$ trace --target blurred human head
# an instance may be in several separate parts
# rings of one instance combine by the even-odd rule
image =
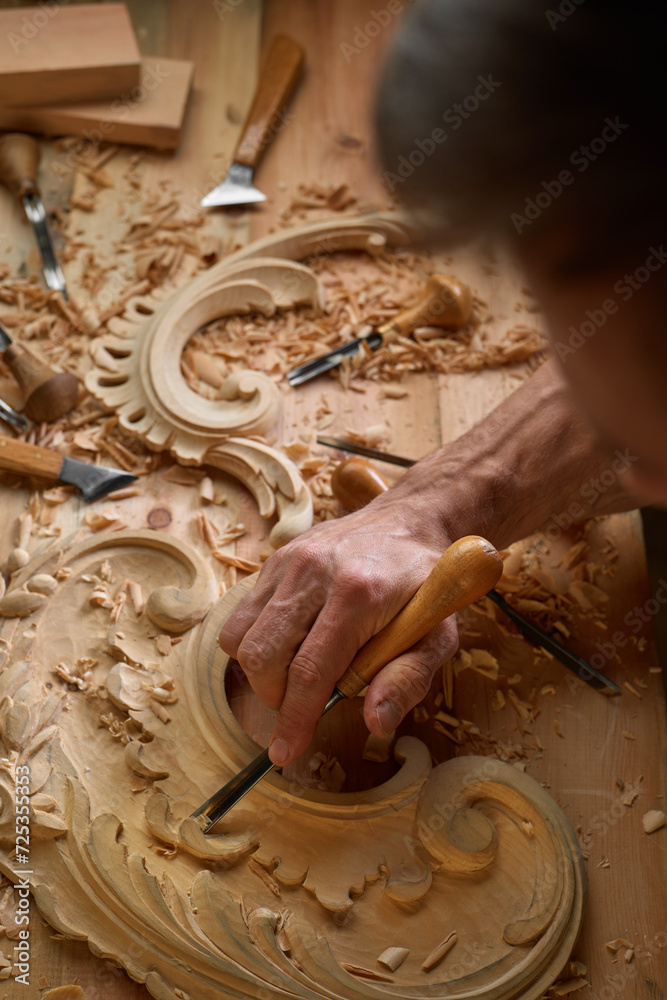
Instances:
[[[423,0],[408,10],[383,69],[377,103],[377,134],[386,187],[415,212],[425,233],[443,247],[482,234],[509,242],[522,261],[544,309],[555,350],[578,401],[603,438],[637,455],[630,472],[645,498],[667,503],[667,415],[665,323],[667,281],[665,156],[662,36],[665,17],[658,3],[630,7],[619,0],[562,0],[550,9],[529,0]]]

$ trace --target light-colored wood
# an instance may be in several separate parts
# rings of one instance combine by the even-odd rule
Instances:
[[[36,175],[40,157],[39,145],[32,137],[19,133],[10,132],[0,137],[0,182],[20,201],[23,195],[37,193]]]
[[[27,107],[0,106],[0,128],[13,129],[55,136],[78,135],[93,143],[110,142],[150,146],[159,149],[174,149],[178,147],[187,109],[194,68],[193,63],[187,60],[148,57],[141,61],[141,79],[139,83],[116,94],[113,100],[97,101],[89,100],[63,104],[50,103]]]
[[[460,747],[434,729],[434,700],[442,693],[437,682],[417,718],[410,714],[399,731],[426,741],[438,762],[455,753],[482,753],[514,762],[547,787],[569,818],[588,857],[588,912],[573,956],[587,966],[580,1000],[632,993],[639,1000],[655,1000],[656,989],[666,990],[664,930],[667,925],[663,829],[647,837],[640,821],[647,808],[664,808],[665,706],[649,615],[636,636],[623,619],[654,596],[646,581],[641,533],[633,515],[602,519],[585,534],[591,549],[585,562],[605,564],[609,537],[618,555],[616,576],[602,578],[609,597],[606,631],[583,618],[566,619],[573,647],[584,656],[622,632],[630,639],[606,664],[612,677],[637,682],[642,701],[629,693],[611,703],[534,652],[526,642],[501,632],[501,623],[468,611],[460,614],[464,643],[493,650],[501,666],[497,683],[467,669],[456,678],[454,713],[482,734],[469,733]],[[257,3],[200,0],[138,1],[129,3],[144,54],[192,59],[196,64],[193,100],[185,120],[181,145],[176,156],[145,154],[140,164],[144,192],[136,191],[122,179],[135,150],[120,151],[105,167],[114,185],[99,192],[95,212],[71,208],[69,244],[88,243],[110,271],[95,298],[80,283],[82,251],[64,263],[71,295],[112,305],[131,284],[135,273],[123,241],[131,222],[143,212],[145,191],[176,190],[182,204],[191,207],[223,176],[256,81]],[[307,74],[290,107],[290,121],[258,167],[256,182],[269,198],[261,207],[234,217],[225,212],[207,212],[200,232],[219,235],[225,250],[244,243],[251,220],[257,237],[277,227],[300,182],[347,183],[362,205],[385,205],[388,196],[371,161],[370,107],[382,51],[399,19],[346,58],[340,45],[353,43],[379,6],[354,0],[266,0],[265,44],[282,31],[297,40],[308,54]],[[331,409],[325,433],[363,432],[369,424],[386,423],[388,436],[383,447],[416,458],[465,431],[516,386],[525,366],[450,376],[408,375],[400,384],[408,393],[401,399],[385,397],[382,383],[361,383],[366,392],[346,391],[334,380],[283,393],[284,412],[276,433],[281,444],[294,442],[316,424],[311,418],[324,394]],[[53,986],[77,981],[89,998],[147,1000],[149,992],[115,965],[90,952],[86,940],[57,940],[32,900],[30,929],[35,971]],[[484,246],[471,252],[458,250],[434,269],[458,275],[487,306],[491,318],[481,331],[499,337],[517,322],[539,327],[540,315],[522,292],[523,278],[503,254]],[[164,465],[144,477],[137,497],[95,504],[138,528],[160,514],[171,520],[159,533],[186,541],[206,557],[195,516],[200,506],[197,490],[164,479]],[[397,765],[365,762],[359,758],[366,738],[357,700],[340,705],[323,720],[314,749],[339,758],[348,772],[345,788],[363,789],[390,779]],[[42,142],[41,180],[47,205],[66,204],[72,178],[78,195],[85,186],[86,146],[80,159]],[[13,273],[36,273],[31,229],[22,224],[20,207],[8,196],[0,199],[0,254]],[[242,520],[248,528],[235,550],[254,561],[266,544],[253,501],[234,480],[211,473],[226,502],[218,522]],[[358,950],[358,920],[323,916],[319,904],[311,912],[312,938],[321,933],[367,970],[386,946],[403,944],[387,933],[373,954]],[[448,922],[448,903],[462,892],[458,879],[449,892],[422,911],[433,934],[407,960],[418,964],[457,926]],[[15,519],[26,510],[32,494],[15,484],[2,492],[1,562],[16,545]],[[232,704],[244,727],[264,746],[274,715],[249,695],[245,684]],[[60,529],[64,537],[82,529],[86,508],[75,497],[54,509],[48,530]],[[539,537],[527,545],[527,558],[540,551],[543,565],[555,566],[578,535],[570,530],[556,542]],[[511,702],[497,710],[496,690],[535,701],[540,711],[528,735]],[[345,287],[364,285],[365,257],[355,253],[344,276]],[[604,945],[621,936],[637,945],[629,965]],[[121,818],[132,793],[118,786],[118,807],[109,802],[109,783],[99,794]],[[282,901],[259,885],[244,895],[275,909]],[[33,988],[0,982],[0,996],[32,998]],[[442,969],[470,956],[460,937]],[[219,585],[229,584],[234,572],[216,562],[213,566]],[[359,915],[378,886],[372,883],[354,905]],[[297,797],[310,776],[305,766],[293,780]],[[30,551],[54,543],[50,536],[34,535]],[[353,997],[357,978],[331,991]],[[249,738],[236,764],[249,759],[256,745]],[[214,768],[205,777],[211,791],[222,777]],[[278,988],[262,983],[256,995],[279,994]],[[185,267],[170,286],[170,292],[189,278]],[[122,755],[112,740],[100,756]],[[173,859],[166,857],[157,868],[169,876]],[[410,293],[416,296],[425,276],[418,273]],[[635,790],[639,795],[632,807],[622,803]],[[292,889],[280,887],[287,909]],[[145,922],[138,917],[134,937],[140,937]],[[5,938],[3,953],[11,955],[12,941]],[[213,634],[204,643],[208,651],[216,645]],[[230,903],[222,919],[238,912]],[[67,694],[76,707],[80,694]],[[381,467],[392,480],[397,471]]]
[[[79,381],[72,373],[55,371],[35,354],[14,341],[5,349],[3,357],[20,387],[24,398],[24,412],[32,420],[40,422],[54,421],[70,411],[77,404],[79,389]]]
[[[275,996],[370,998],[377,995],[373,984],[348,970],[368,965],[368,957],[406,942],[412,953],[390,976],[393,997],[417,997],[464,988],[474,1000],[537,1000],[566,961],[581,926],[585,878],[574,834],[559,807],[535,781],[500,760],[466,757],[432,768],[428,749],[418,740],[406,737],[396,744],[397,775],[365,793],[335,793],[307,790],[274,773],[257,787],[208,837],[189,815],[204,795],[257,749],[233,717],[221,680],[231,665],[212,640],[248,585],[232,589],[206,613],[213,592],[211,571],[187,545],[146,531],[130,531],[65,543],[37,556],[17,574],[11,586],[18,593],[35,577],[59,573],[58,587],[28,619],[0,622],[0,637],[12,653],[0,675],[0,738],[13,763],[0,771],[0,870],[15,879],[15,777],[30,774],[30,876],[36,903],[54,928],[120,964],[157,999],[185,994],[202,998]],[[421,965],[454,926],[459,953],[426,972]],[[141,585],[149,600],[140,613],[112,596],[129,579]],[[163,609],[156,621],[166,635],[182,632],[184,606],[192,630],[182,643],[158,644],[150,627],[158,603]],[[135,665],[119,661],[119,650],[132,634]],[[92,598],[103,588],[111,596],[107,607]]]
[[[360,693],[383,666],[400,653],[408,649],[438,623],[484,596],[496,583],[502,572],[502,561],[490,542],[477,536],[467,536],[454,542],[442,555],[427,578],[397,616],[363,646],[337,684],[338,689],[349,699]]]
[[[116,97],[138,84],[140,66],[139,53],[125,3],[108,4],[46,5],[0,10],[0,105],[42,105],[47,95],[52,102],[80,101],[84,95],[91,100]]]
[[[391,330],[406,335],[421,326],[440,327],[447,329],[458,329],[466,325],[472,316],[472,295],[469,287],[452,276],[433,275],[428,280],[418,301],[398,314],[387,325],[387,333]]]
[[[254,169],[274,133],[284,128],[284,122],[278,120],[278,116],[284,112],[303,72],[304,53],[300,46],[283,34],[274,39],[261,71],[258,87],[244,124],[239,142],[234,155],[234,161]]]
[[[29,444],[0,434],[0,467],[24,475],[42,477],[52,482],[58,480],[63,460],[62,456],[54,450]]]
[[[198,212],[199,199],[217,182],[230,158],[239,133],[243,110],[250,105],[257,78],[261,21],[260,0],[244,0],[224,21],[210,0],[132,0],[129,4],[142,53],[148,57],[190,60],[196,65],[192,96],[184,121],[180,146],[174,154],[142,152],[138,158],[139,190],[126,179],[138,150],[122,149],[103,167],[111,186],[99,190],[94,213],[67,204],[70,194],[84,194],[91,184],[84,170],[99,156],[96,143],[81,142],[63,149],[41,141],[40,181],[47,211],[57,205],[66,209],[69,222],[66,245],[80,241],[93,249],[98,262],[108,269],[100,287],[92,294],[86,287],[85,251],[63,262],[71,301],[108,308],[136,283],[133,248],[123,251],[124,238],[133,221],[144,213],[147,197],[177,197],[184,214]],[[122,969],[91,951],[85,940],[56,940],[53,927],[45,923],[32,899],[29,922],[34,957],[31,986],[0,982],[0,999],[19,991],[28,1000],[41,993],[37,986],[43,975],[51,987],[77,981],[90,1000],[102,994],[110,1000],[148,1000],[147,987],[130,979]],[[41,507],[56,523],[41,530],[58,530],[65,537],[86,529],[84,518],[89,511],[111,511],[135,528],[168,521],[158,534],[184,538],[210,561],[210,552],[200,536],[195,516],[200,506],[195,491],[163,479],[164,465],[141,480],[139,495],[120,501],[108,498],[88,508],[76,496],[57,507]],[[33,233],[24,221],[22,208],[6,193],[0,199],[0,258],[13,274],[41,275],[41,265],[35,257]],[[249,535],[235,547],[254,559],[261,523],[251,498],[235,480],[213,472],[216,489],[227,501],[210,515],[219,524],[245,522]],[[249,216],[230,217],[224,213],[200,213],[198,236],[217,239],[224,253],[248,239]],[[15,545],[15,523],[34,495],[27,487],[17,488],[15,479],[10,489],[2,485],[1,563]],[[236,571],[216,561],[213,566],[218,588],[231,584]],[[192,271],[185,265],[173,280],[168,278],[169,294],[188,280]],[[78,375],[85,375],[85,356],[68,355]],[[30,547],[48,546],[52,540],[36,533]],[[45,358],[55,362],[49,343],[37,342]],[[11,954],[10,939],[4,938],[3,953]],[[2,313],[15,313],[13,306],[5,306]],[[156,240],[168,238],[164,231],[157,234]],[[114,464],[104,456],[103,464]]]
[[[217,317],[258,310],[266,315],[305,303],[317,309],[323,307],[323,291],[313,271],[295,261],[310,255],[323,245],[330,249],[364,249],[374,254],[409,239],[409,229],[400,215],[326,220],[258,240],[220,262],[166,302],[160,303],[160,296],[138,297],[127,304],[124,315],[109,322],[110,335],[96,340],[92,350],[94,365],[85,378],[86,388],[105,405],[116,410],[121,426],[156,450],[166,449],[186,464],[209,464],[234,474],[252,491],[263,517],[280,515],[269,539],[276,548],[302,532],[312,521],[311,497],[295,465],[284,455],[252,437],[273,427],[278,413],[278,392],[273,381],[261,373],[242,368],[229,374],[220,388],[220,399],[206,400],[188,387],[180,368],[181,352],[195,331]]]

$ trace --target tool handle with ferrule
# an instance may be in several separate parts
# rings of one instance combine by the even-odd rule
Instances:
[[[451,276],[433,275],[427,282],[419,299],[414,305],[400,312],[389,321],[378,328],[378,332],[392,331],[407,335],[420,326],[436,326],[449,329],[457,329],[463,327],[469,320],[472,314],[472,300],[470,288]]]
[[[0,468],[25,475],[32,475],[54,481],[58,480],[64,459],[58,452],[13,439],[4,435],[0,435]]]
[[[0,137],[0,181],[20,200],[27,194],[38,194],[37,179],[37,170],[40,158],[40,147],[36,140],[31,136],[21,133],[6,133]]]
[[[442,555],[427,578],[397,616],[361,648],[336,687],[347,697],[352,697],[360,692],[387,663],[411,647],[437,624],[485,595],[495,584],[502,573],[503,563],[493,545],[481,536],[465,536],[452,544]]]
[[[352,511],[364,507],[379,495],[388,489],[388,484],[381,475],[369,461],[363,458],[357,456],[343,460],[338,465],[332,474],[331,485],[333,494],[345,508]]]
[[[4,358],[23,393],[25,401],[24,411],[31,420],[38,422],[48,422],[56,420],[71,410],[77,404],[79,384],[77,378],[70,372],[57,372],[22,346],[14,342],[4,351]]]
[[[257,165],[261,154],[270,141],[273,133],[283,126],[277,121],[277,117],[289,100],[301,76],[303,65],[303,51],[297,43],[285,36],[277,36],[273,42],[262,70],[258,86],[241,134],[233,159],[237,163],[253,168]]]

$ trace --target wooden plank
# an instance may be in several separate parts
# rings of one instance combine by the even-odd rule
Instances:
[[[58,4],[0,10],[0,105],[42,105],[46,95],[54,102],[80,101],[83,95],[93,99],[113,98],[139,84],[140,80],[139,52],[125,4],[118,4],[62,6]]]
[[[0,129],[31,132],[54,136],[81,135],[90,141],[119,143],[150,146],[160,149],[174,149],[178,147],[194,69],[193,63],[186,60],[146,58],[141,62],[141,83],[118,93],[111,102],[105,101],[29,107],[0,107]]]

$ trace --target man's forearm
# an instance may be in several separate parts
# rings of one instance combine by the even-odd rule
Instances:
[[[405,501],[413,513],[415,523],[432,524],[436,513],[447,536],[454,538],[470,533],[482,533],[498,546],[505,546],[551,523],[561,528],[575,520],[637,507],[639,500],[625,488],[623,470],[633,463],[632,454],[612,451],[601,444],[583,416],[573,408],[564,381],[553,361],[546,364],[477,426],[452,443],[426,457],[406,473],[387,495],[374,503]]]

